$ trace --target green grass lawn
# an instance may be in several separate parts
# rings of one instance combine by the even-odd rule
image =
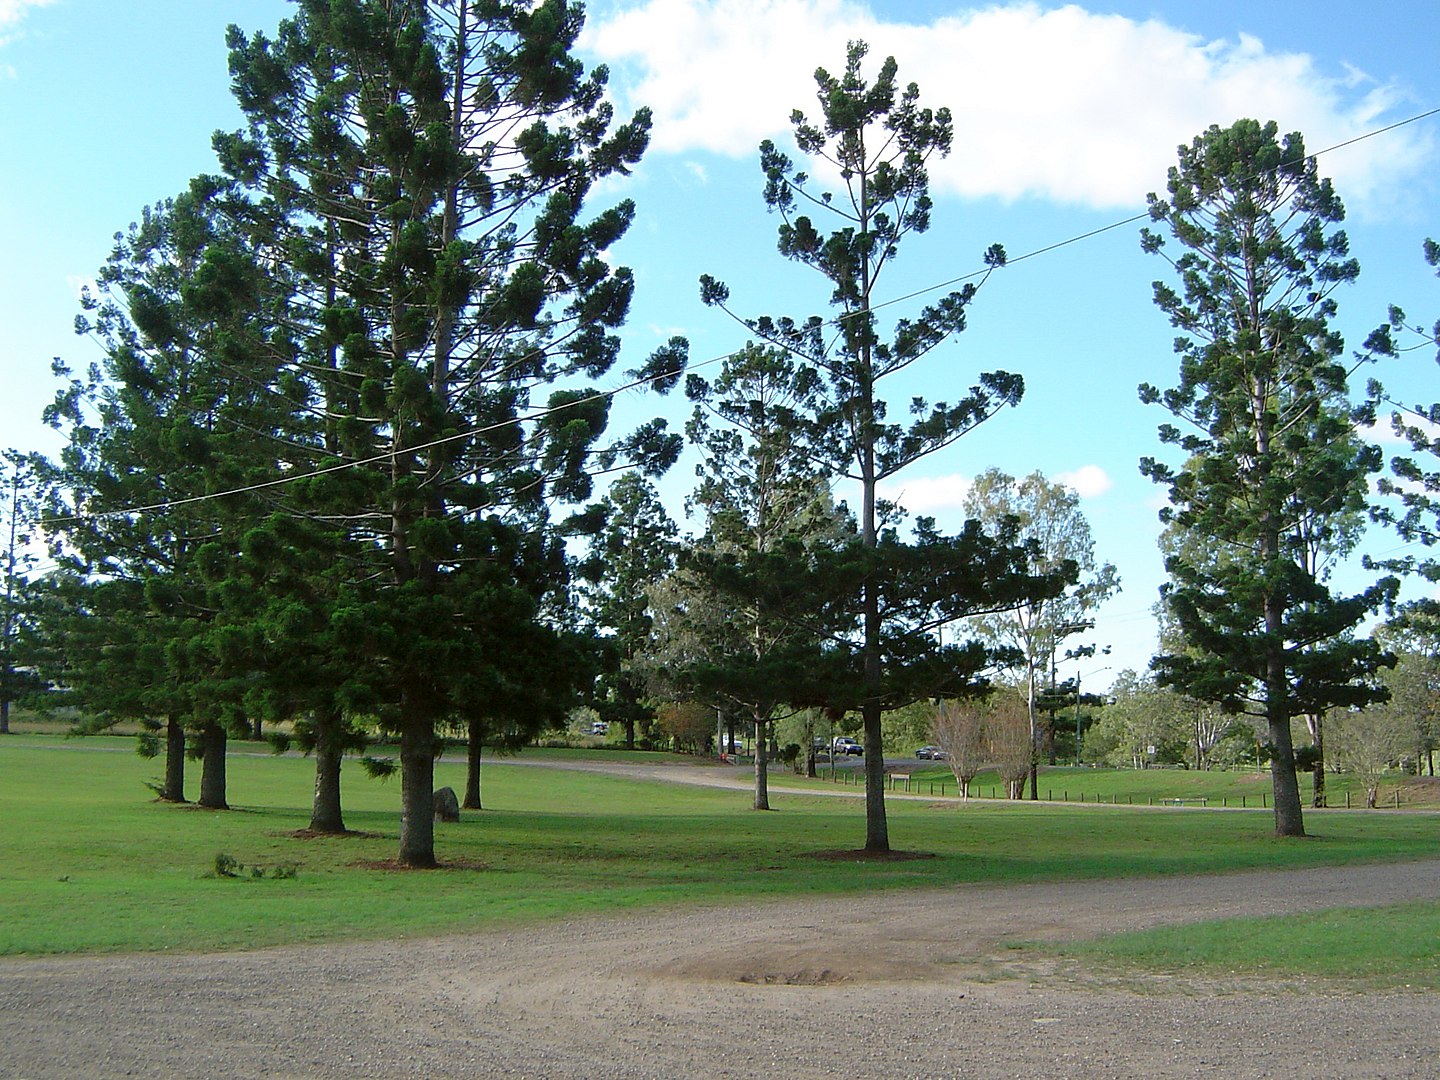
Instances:
[[[378,782],[347,765],[344,796],[348,826],[369,835],[306,840],[294,835],[308,823],[313,764],[299,757],[274,758],[252,745],[236,744],[229,764],[231,812],[155,803],[143,784],[160,766],[135,756],[131,739],[14,736],[0,740],[0,913],[0,954],[234,948],[282,943],[472,931],[524,921],[647,906],[949,884],[1196,872],[1402,859],[1440,855],[1440,831],[1432,815],[1337,813],[1307,815],[1310,840],[1278,841],[1267,813],[1147,812],[983,801],[966,806],[895,799],[889,805],[892,846],[935,857],[883,863],[814,857],[816,853],[859,847],[864,837],[861,801],[789,794],[776,798],[777,814],[750,811],[749,794],[491,762],[484,769],[485,811],[437,828],[437,852],[446,870],[406,873],[385,868],[398,846],[398,781]],[[264,878],[213,876],[216,854],[266,870]],[[444,760],[437,767],[437,785],[462,786],[463,762]],[[294,879],[277,879],[273,871],[292,863],[299,869]]]
[[[1440,903],[1418,902],[1374,908],[1340,909],[1306,915],[1225,920],[1189,926],[1155,928],[1062,947],[1059,952],[1082,959],[1098,969],[1177,973],[1213,977],[1232,975],[1276,975],[1284,977],[1313,977],[1344,982],[1354,989],[1393,988],[1440,990]]]
[[[1145,804],[1173,798],[1208,799],[1211,806],[1268,806],[1273,784],[1268,770],[1119,769],[1066,766],[1041,766],[1037,787],[1040,800]],[[1440,808],[1440,779],[1405,776],[1397,774],[1381,785],[1380,804],[1390,808],[1398,791],[1401,808]],[[927,764],[910,772],[912,789],[929,790],[957,793],[959,787],[947,766]],[[1363,792],[1350,776],[1330,774],[1326,779],[1326,796],[1331,807],[1345,807],[1347,793],[1354,808],[1363,806]],[[972,794],[980,798],[1003,797],[1003,783],[994,771],[981,772],[972,785]],[[1314,791],[1309,772],[1299,775],[1301,798],[1308,807]]]

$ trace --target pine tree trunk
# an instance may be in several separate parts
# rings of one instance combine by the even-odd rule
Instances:
[[[881,709],[878,701],[870,700],[863,704],[864,737],[866,790],[866,836],[865,851],[875,853],[888,853],[890,849],[884,791],[885,777],[881,730]],[[878,654],[874,665],[878,668]]]
[[[165,801],[180,803],[186,802],[184,791],[186,745],[185,731],[177,715],[167,717],[166,732],[165,769],[163,788],[160,798]]]
[[[338,708],[316,709],[314,717],[316,742],[315,747],[315,779],[310,830],[319,833],[342,833],[346,831],[342,815],[341,788],[341,771],[343,759],[343,715]]]
[[[890,849],[885,802],[885,779],[881,724],[882,708],[877,696],[883,676],[880,652],[881,621],[878,590],[874,583],[866,582],[863,596],[863,684],[868,694],[862,704],[863,734],[865,761],[866,842],[864,850],[873,853],[888,853]],[[874,448],[872,441],[865,449],[862,471],[863,516],[862,539],[863,545],[873,551],[877,546]],[[868,403],[871,388],[866,385],[866,399]]]
[[[310,830],[319,833],[342,834],[346,832],[342,814],[341,787],[341,771],[343,755],[339,750],[322,746],[316,749],[315,755],[316,763],[314,792]]]
[[[224,728],[218,724],[208,723],[201,732],[202,755],[202,773],[198,805],[211,809],[228,809],[227,801],[226,752],[227,737]]]
[[[6,695],[0,696],[0,735],[10,734],[10,703],[7,691]]]
[[[768,752],[765,721],[757,716],[755,720],[755,745],[754,774],[755,782],[753,810],[769,810],[768,793]]]
[[[481,795],[481,771],[484,727],[479,720],[471,720],[468,725],[467,752],[467,773],[464,797],[460,808],[478,810],[483,809]]]
[[[405,866],[428,869],[437,866],[434,850],[433,792],[434,768],[434,731],[429,724],[416,722],[412,717],[402,729],[400,751],[402,790],[402,813],[398,861]]]
[[[1266,702],[1268,731],[1271,750],[1271,766],[1276,836],[1301,838],[1305,835],[1288,712],[1285,707],[1288,697],[1282,650],[1283,646],[1277,643],[1269,647],[1267,657]],[[1267,626],[1274,623],[1273,640],[1279,642],[1279,618],[1267,612]]]

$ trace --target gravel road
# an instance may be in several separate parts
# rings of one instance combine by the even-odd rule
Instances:
[[[1386,866],[1144,880],[982,886],[591,918],[480,936],[274,949],[245,953],[0,960],[0,1078],[142,1077],[331,1078],[488,1077],[586,1078],[739,1077],[1260,1077],[1303,1074],[1354,1077],[1440,1077],[1440,1003],[1432,992],[1363,993],[1332,984],[1271,986],[1236,978],[1219,985],[1184,978],[1112,978],[1009,949],[1013,941],[1070,941],[1110,930],[1222,917],[1440,897],[1440,860]]]

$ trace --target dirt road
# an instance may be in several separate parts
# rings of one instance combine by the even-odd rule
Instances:
[[[588,919],[482,936],[210,954],[0,961],[0,1077],[237,1077],[241,1078],[460,1077],[628,1078],[669,1077],[1259,1077],[1314,1072],[1333,1076],[1440,1077],[1440,1000],[1421,992],[1358,993],[1342,987],[1099,977],[1007,948],[1016,941],[1077,939],[1110,930],[1217,917],[1440,897],[1440,860],[1391,866],[1154,880],[1063,883],[1001,888],[982,886]]]

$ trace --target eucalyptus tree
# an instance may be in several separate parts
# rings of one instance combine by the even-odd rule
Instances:
[[[1160,680],[1196,698],[1262,719],[1269,737],[1277,835],[1304,835],[1290,726],[1291,718],[1340,706],[1361,706],[1383,695],[1373,678],[1387,658],[1377,644],[1348,632],[1395,595],[1396,582],[1388,578],[1354,596],[1335,596],[1307,558],[1307,544],[1326,544],[1365,504],[1369,475],[1378,469],[1377,451],[1349,438],[1354,426],[1374,419],[1375,401],[1351,402],[1341,336],[1331,328],[1336,290],[1359,275],[1342,230],[1343,205],[1296,133],[1278,139],[1276,125],[1242,119],[1225,130],[1215,125],[1179,151],[1179,164],[1169,170],[1168,198],[1150,195],[1150,215],[1183,249],[1172,259],[1159,231],[1143,230],[1143,249],[1168,259],[1179,278],[1179,289],[1157,281],[1154,300],[1179,331],[1180,381],[1173,390],[1140,387],[1142,401],[1161,404],[1185,426],[1161,425],[1160,439],[1184,453],[1179,466],[1145,457],[1141,470],[1167,488],[1170,506],[1161,514],[1205,546],[1223,551],[1224,558],[1169,555],[1165,599],[1191,649],[1155,659]]]
[[[1013,610],[979,616],[971,623],[988,642],[1014,647],[1023,659],[1023,683],[1034,751],[1030,776],[1031,799],[1037,798],[1038,752],[1044,731],[1037,710],[1047,666],[1053,676],[1058,651],[1065,640],[1092,627],[1094,613],[1102,603],[1120,590],[1119,576],[1113,564],[1097,562],[1090,527],[1076,490],[1036,472],[1019,480],[992,467],[974,478],[963,504],[966,515],[994,528],[1009,517],[1018,522],[1021,538],[1036,545],[1038,568],[1063,571],[1074,580],[1059,596],[1030,598]],[[1082,648],[1086,656],[1094,653],[1092,646]]]
[[[955,550],[934,531],[912,546],[885,536],[878,486],[920,459],[951,444],[1023,395],[1023,379],[1004,370],[983,374],[957,402],[909,400],[910,422],[891,421],[885,391],[901,376],[965,328],[968,307],[990,272],[1004,264],[1004,249],[995,244],[985,254],[986,275],[924,306],[916,318],[898,318],[886,336],[880,332],[878,288],[906,239],[925,233],[931,222],[928,162],[949,152],[954,130],[950,110],[921,107],[917,85],[899,87],[895,58],[885,59],[872,83],[861,72],[868,47],[854,41],[839,77],[819,68],[815,74],[821,119],[813,123],[798,109],[791,117],[797,149],[838,182],[833,190],[818,190],[808,174],[769,139],[759,147],[766,206],[781,216],[777,244],[781,255],[818,273],[829,287],[834,319],[764,316],[745,323],[760,340],[788,350],[809,373],[803,400],[794,412],[798,436],[829,475],[859,483],[859,534],[858,643],[848,657],[860,668],[847,695],[863,716],[866,756],[866,850],[888,851],[880,719],[885,703],[897,701],[899,683],[909,683],[918,696],[930,695],[906,678],[888,689],[885,682],[908,665],[936,658],[921,645],[926,618],[907,618],[918,610],[934,614],[934,604],[922,601],[897,605],[887,628],[883,580],[923,582],[926,572],[909,563]],[[702,300],[730,311],[728,287],[708,276],[701,278]],[[814,213],[835,225],[827,235],[812,217]],[[951,603],[948,615],[965,614]]]
[[[434,865],[432,794],[434,740],[439,726],[484,711],[465,672],[488,671],[493,686],[551,666],[542,652],[568,649],[562,629],[545,621],[567,583],[557,564],[524,537],[548,532],[550,504],[585,500],[593,472],[623,459],[653,471],[669,465],[679,447],[658,422],[604,444],[609,398],[592,387],[618,361],[618,336],[633,290],[633,275],[605,257],[633,220],[634,204],[623,199],[586,219],[583,205],[597,181],[629,171],[648,142],[649,112],[615,126],[602,68],[587,73],[571,51],[583,23],[579,7],[562,2],[302,0],[273,38],[230,30],[232,82],[247,128],[215,139],[223,170],[246,194],[234,212],[263,224],[273,249],[298,280],[293,319],[306,346],[295,373],[326,428],[312,469],[339,480],[313,480],[311,494],[369,555],[348,581],[354,603],[336,613],[369,663],[376,716],[399,737],[403,805],[399,860],[409,866]],[[485,622],[529,619],[528,656],[486,651]],[[677,380],[685,349],[677,338],[632,375],[662,388]],[[539,562],[508,575],[493,573],[496,547]]]
[[[1092,761],[1107,761],[1115,765],[1143,768],[1155,762],[1183,762],[1188,741],[1192,733],[1191,722],[1197,703],[1158,685],[1153,675],[1126,669],[1117,674],[1099,718],[1086,737],[1086,758]]]

